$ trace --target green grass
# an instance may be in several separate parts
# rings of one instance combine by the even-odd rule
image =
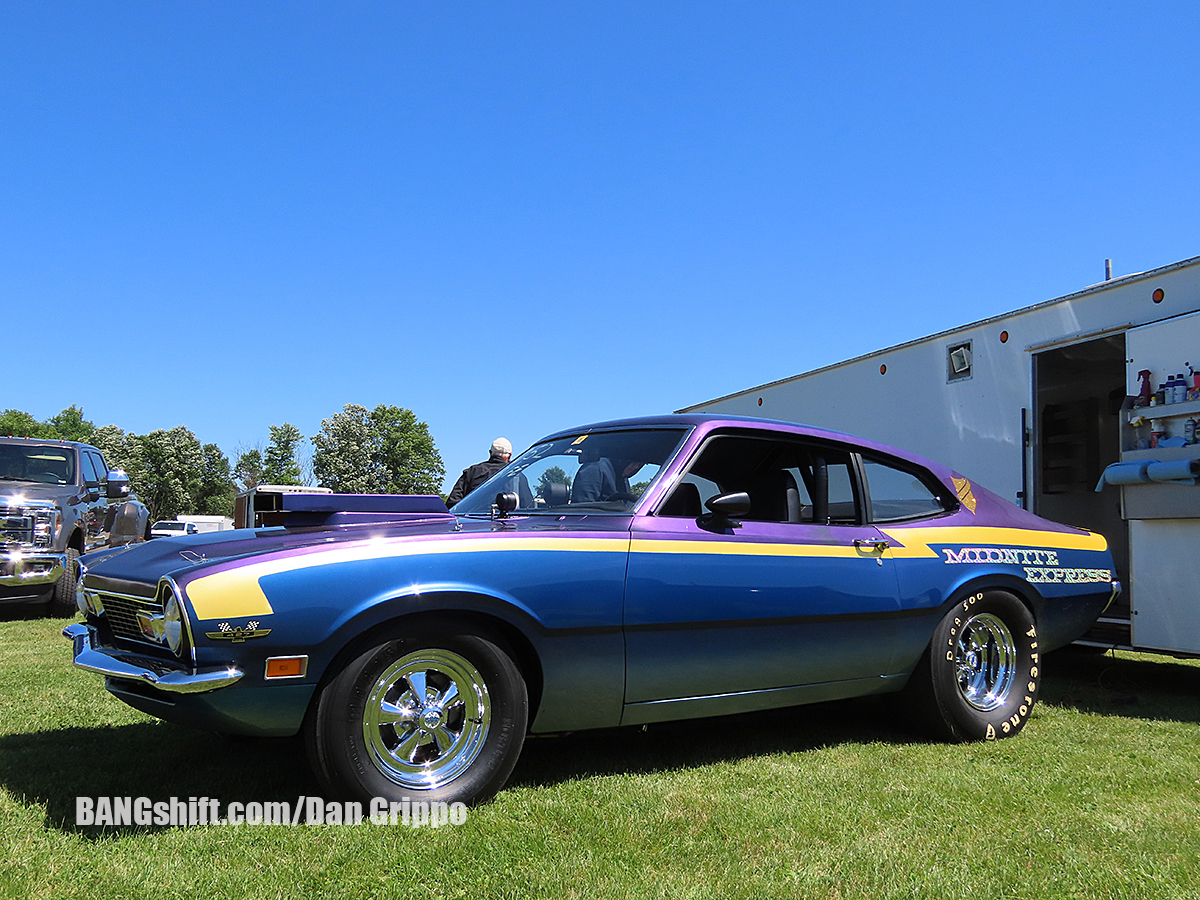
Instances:
[[[75,796],[217,797],[224,801],[288,801],[316,791],[297,740],[230,742],[150,719],[105,694],[99,678],[72,669],[61,620],[0,621],[0,896],[124,898],[489,897],[902,898],[1197,898],[1200,870],[1200,664],[1155,656],[1055,654],[1048,658],[1041,702],[1021,737],[989,744],[951,745],[927,742],[896,721],[887,697],[770,713],[530,740],[507,789],[460,826],[435,830],[372,826],[76,828]]]

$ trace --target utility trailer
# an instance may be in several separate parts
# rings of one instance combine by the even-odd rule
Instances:
[[[1200,256],[1146,272],[1111,279],[1068,295],[778,381],[737,392],[677,411],[762,416],[829,428],[900,446],[938,460],[1045,518],[1098,531],[1108,537],[1124,592],[1081,643],[1200,657],[1200,488],[1193,477],[1097,486],[1112,463],[1170,462],[1200,472],[1200,443],[1179,446],[1189,419],[1200,420],[1200,398],[1138,409],[1139,371],[1150,370],[1152,389],[1176,374],[1189,375],[1188,362],[1200,372]]]

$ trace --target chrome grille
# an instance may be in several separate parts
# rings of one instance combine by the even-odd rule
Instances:
[[[53,544],[56,510],[51,504],[25,505],[0,504],[0,545],[16,545],[23,549],[49,549]]]
[[[98,595],[103,606],[106,619],[114,635],[119,638],[154,644],[146,639],[139,626],[137,618],[137,611],[145,610],[162,615],[164,606],[154,598],[150,598],[103,592]]]

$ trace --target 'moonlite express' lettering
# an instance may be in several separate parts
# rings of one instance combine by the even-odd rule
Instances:
[[[946,558],[944,562],[948,564],[974,564],[989,563],[1028,566],[1059,566],[1057,551],[1045,549],[1027,548],[995,548],[967,547],[959,550],[943,549]]]

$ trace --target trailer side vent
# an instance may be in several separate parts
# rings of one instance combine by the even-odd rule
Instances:
[[[972,377],[972,342],[967,342],[949,346],[948,351],[948,382],[954,382],[968,379]]]

